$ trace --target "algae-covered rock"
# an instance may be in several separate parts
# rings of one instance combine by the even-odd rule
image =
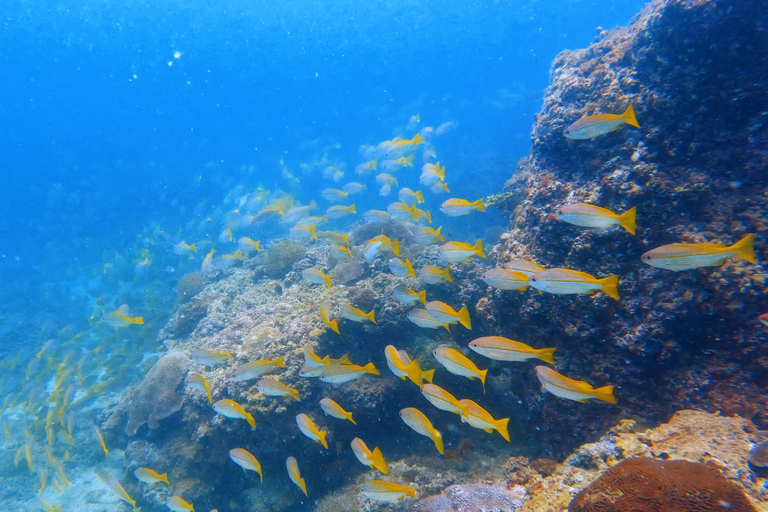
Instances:
[[[292,240],[280,240],[273,245],[266,251],[266,255],[264,261],[264,267],[266,274],[270,277],[284,277],[294,264],[306,256],[306,250],[303,244]]]
[[[204,289],[207,281],[201,272],[191,272],[181,277],[177,284],[177,302],[181,304],[185,303]]]

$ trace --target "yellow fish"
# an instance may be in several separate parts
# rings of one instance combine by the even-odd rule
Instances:
[[[258,381],[257,386],[258,391],[268,396],[289,396],[298,401],[299,395],[299,390],[289,387],[277,380],[269,378],[264,378]]]
[[[110,312],[104,317],[103,322],[113,327],[126,327],[132,325],[141,325],[145,323],[142,317],[129,317],[129,310],[127,305],[123,304],[116,311]]]
[[[476,201],[472,202],[462,199],[456,198],[452,198],[443,202],[440,208],[443,213],[449,216],[453,217],[467,215],[475,211],[485,212],[485,209],[483,199],[479,199]]]
[[[163,482],[168,485],[170,485],[167,477],[167,473],[160,474],[153,470],[148,468],[140,468],[135,469],[134,474],[137,479],[143,483],[152,484]]]
[[[301,477],[297,461],[294,457],[288,457],[286,461],[286,467],[290,478],[303,492],[307,496],[308,496],[306,488],[305,480]]]
[[[410,321],[420,327],[435,329],[443,327],[450,332],[450,325],[433,317],[431,313],[421,308],[413,308],[407,314],[409,321]]]
[[[57,504],[54,506],[52,506],[45,502],[42,498],[43,497],[38,497],[38,500],[40,504],[41,508],[42,508],[47,512],[65,512],[61,505],[62,504]]]
[[[318,238],[322,239],[329,240],[339,245],[349,245],[349,238],[347,234],[341,234],[336,232],[330,231],[318,231],[317,234]]]
[[[458,401],[459,403],[467,406],[467,412],[461,416],[462,421],[467,423],[472,427],[484,430],[490,433],[494,430],[498,431],[506,441],[510,442],[508,427],[509,418],[496,420],[484,409],[472,400],[464,399]]]
[[[194,389],[206,395],[210,404],[214,403],[213,402],[209,382],[202,375],[195,373],[189,373],[185,379],[185,383]]]
[[[202,263],[201,268],[201,273],[204,273],[210,266],[212,262],[213,255],[214,255],[216,251],[215,249],[211,249],[211,250],[205,257]]]
[[[444,449],[442,436],[440,432],[435,429],[427,417],[419,410],[411,407],[402,409],[399,414],[404,423],[416,432],[431,439],[435,445],[440,454],[444,454]]]
[[[361,439],[356,437],[352,440],[351,445],[353,451],[358,460],[364,465],[375,468],[384,474],[388,473],[386,462],[380,449],[376,446],[372,452]]]
[[[481,240],[479,240],[473,245],[463,242],[456,242],[454,241],[448,242],[440,246],[438,250],[438,256],[444,261],[451,263],[456,263],[464,261],[470,261],[473,256],[484,258],[487,256],[484,254]]]
[[[466,413],[468,407],[464,404],[461,404],[454,396],[439,386],[432,384],[424,384],[421,389],[422,393],[427,400],[439,409],[462,415]]]
[[[445,241],[444,237],[440,233],[442,227],[438,227],[436,230],[428,226],[420,225],[417,229],[415,235],[415,241],[420,245],[430,245],[438,242]]]
[[[390,218],[397,221],[407,221],[409,220],[418,221],[419,215],[415,206],[409,206],[408,204],[400,202],[394,202],[387,206],[387,212]]]
[[[363,323],[369,321],[376,324],[374,313],[374,309],[367,313],[349,304],[342,304],[340,307],[341,315],[345,318],[359,323]]]
[[[602,114],[583,117],[567,127],[565,131],[565,136],[570,139],[582,140],[591,139],[619,129],[625,124],[638,128],[640,128],[635,116],[634,108],[631,104],[622,115],[611,114]]]
[[[364,366],[354,365],[339,365],[330,367],[320,376],[320,380],[324,382],[337,384],[351,381],[356,379],[367,373],[375,375],[379,375],[378,371],[372,363],[369,363]]]
[[[426,296],[426,291],[424,290],[417,292],[409,288],[402,285],[397,285],[393,290],[394,295],[398,301],[404,304],[410,304],[421,301],[424,305],[427,303]]]
[[[429,188],[430,192],[435,194],[446,193],[450,193],[450,191],[447,183],[440,181],[433,183]]]
[[[205,366],[213,366],[224,363],[226,361],[230,361],[233,359],[231,353],[227,351],[221,351],[210,349],[193,349],[190,354],[190,357],[196,362]]]
[[[273,360],[262,359],[249,362],[241,365],[227,377],[235,381],[245,381],[260,377],[263,374],[275,368],[285,368],[284,356],[281,356]]]
[[[321,359],[310,346],[306,346],[304,351],[305,361],[309,366],[316,368],[320,367],[324,368],[328,368],[335,365],[344,364],[351,364],[351,362],[346,354],[336,360],[327,355]]]
[[[542,266],[530,261],[518,259],[514,259],[504,264],[503,267],[506,270],[517,272],[525,274],[529,277],[546,269]]]
[[[529,276],[523,273],[502,268],[495,268],[484,271],[482,278],[487,284],[494,288],[502,290],[526,290],[529,286]]]
[[[394,139],[389,141],[385,141],[384,145],[387,149],[387,155],[395,151],[411,144],[416,145],[422,144],[424,142],[420,134],[416,134],[412,139],[399,139],[401,140]]]
[[[413,361],[404,350],[397,350],[393,345],[388,345],[385,349],[385,356],[389,368],[394,374],[404,380],[407,378],[413,382],[419,387],[423,387],[423,381],[432,382],[435,370],[422,371],[417,361]]]
[[[332,188],[327,188],[320,192],[320,195],[325,199],[331,202],[339,202],[347,198],[349,194],[341,190],[336,189]]]
[[[404,263],[400,258],[395,257],[390,259],[388,263],[390,269],[394,275],[402,277],[409,276],[417,278],[415,271],[410,261],[406,258]]]
[[[424,202],[424,197],[422,191],[413,191],[411,188],[404,187],[399,190],[398,194],[398,198],[400,202],[410,205],[420,204]]]
[[[240,261],[244,261],[246,258],[246,256],[239,248],[232,253],[223,255],[222,259],[226,261],[233,261],[237,260]]]
[[[563,206],[556,211],[556,216],[565,222],[582,227],[601,228],[607,228],[618,225],[634,235],[636,230],[636,206],[622,214],[618,215],[607,209],[582,203],[574,203]]]
[[[558,397],[581,402],[586,402],[590,399],[596,399],[608,402],[614,404],[616,403],[613,393],[614,386],[607,386],[595,389],[591,385],[584,381],[573,380],[565,377],[549,367],[541,366],[537,366],[535,369],[539,380],[542,385],[542,392],[547,391]]]
[[[363,215],[363,219],[368,223],[378,223],[387,222],[389,219],[389,215],[386,211],[376,210],[367,210]]]
[[[424,210],[417,208],[416,207],[416,212],[418,217],[416,222],[420,222],[424,219],[426,219],[427,223],[431,224],[432,222],[431,214],[429,210]]]
[[[98,441],[105,455],[105,457],[108,456],[108,450],[106,446],[101,432],[99,428],[95,425],[92,426],[94,434]]]
[[[334,258],[341,260],[345,260],[350,259],[353,257],[352,253],[349,248],[341,245],[336,244],[332,244],[329,249],[329,254]]]
[[[322,270],[315,267],[311,267],[302,271],[302,275],[303,279],[310,282],[314,284],[326,284],[327,289],[331,289],[332,285],[331,278],[324,272]]]
[[[678,243],[662,246],[647,252],[641,256],[641,260],[650,266],[675,271],[688,270],[708,266],[717,266],[723,264],[726,259],[733,258],[743,259],[756,266],[757,262],[754,246],[754,234],[749,234],[731,246],[714,243],[706,243],[696,244]]]
[[[463,306],[459,311],[456,311],[448,305],[440,301],[431,301],[425,305],[425,310],[427,310],[432,318],[443,323],[453,324],[458,322],[471,331],[471,320],[467,306]]]
[[[325,324],[332,330],[338,334],[340,334],[338,323],[337,319],[330,320],[323,305],[320,309],[322,319]]]
[[[229,418],[241,419],[245,419],[254,430],[256,427],[255,421],[252,415],[246,411],[244,409],[241,405],[234,401],[229,399],[223,399],[214,403],[212,406],[217,413]]]
[[[294,226],[290,229],[290,233],[294,235],[298,235],[299,237],[303,237],[307,234],[313,240],[317,240],[317,233],[314,224],[310,224],[308,225],[299,223]]]
[[[350,205],[352,206],[337,205],[331,206],[326,210],[325,215],[328,219],[337,219],[345,216],[351,214],[356,214],[355,204]]]
[[[426,265],[421,268],[419,275],[421,280],[428,284],[439,284],[445,281],[454,282],[449,271],[449,266],[447,266],[442,270],[435,266],[431,265]]]
[[[166,500],[166,505],[171,512],[195,512],[192,504],[187,502],[179,496],[169,496]]]
[[[229,451],[229,457],[237,464],[242,467],[244,471],[249,470],[255,471],[259,474],[262,484],[263,482],[263,477],[261,465],[255,457],[251,453],[244,449],[240,448],[234,448]]]
[[[255,241],[248,237],[241,237],[238,241],[238,245],[241,251],[245,253],[249,253],[252,251],[260,252],[260,241]]]
[[[300,431],[308,438],[320,444],[327,449],[328,445],[326,439],[327,432],[320,430],[310,417],[308,415],[301,413],[296,416],[296,421]]]
[[[113,478],[100,468],[96,468],[94,471],[99,478],[107,484],[110,488],[118,497],[120,499],[128,503],[136,510],[136,502],[128,494],[119,482]]]
[[[407,496],[415,498],[417,496],[415,490],[410,486],[403,486],[393,483],[376,480],[368,480],[361,487],[361,492],[367,497],[378,501],[389,502],[396,502],[403,499]]]
[[[479,378],[483,386],[483,391],[485,394],[485,381],[488,370],[481,370],[468,358],[456,350],[448,347],[439,347],[433,350],[433,354],[438,361],[451,373],[457,375],[466,377],[472,380]]]
[[[494,360],[505,361],[515,361],[520,362],[537,358],[550,364],[554,364],[553,353],[557,349],[553,348],[535,349],[525,344],[502,337],[496,336],[480,337],[474,340],[469,343],[469,348],[479,354]]]
[[[591,294],[599,290],[616,300],[620,300],[617,288],[620,276],[611,276],[599,279],[587,273],[561,268],[554,268],[538,272],[529,278],[530,285],[540,291],[556,294]]]
[[[194,243],[190,245],[182,241],[174,246],[174,252],[178,255],[183,255],[188,254],[191,258],[193,253],[196,253],[197,250]]]
[[[356,423],[352,417],[352,413],[345,410],[336,402],[329,398],[325,398],[320,401],[320,406],[326,415],[334,417],[340,419],[349,421],[356,425]]]

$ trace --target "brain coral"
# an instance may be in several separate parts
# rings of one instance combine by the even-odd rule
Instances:
[[[125,430],[127,435],[133,436],[144,423],[148,423],[150,429],[159,427],[159,422],[181,409],[183,400],[183,396],[176,391],[189,366],[189,359],[182,352],[169,352],[160,359],[145,377],[132,394],[128,408],[128,419]]]
[[[568,512],[755,512],[755,509],[738,486],[707,465],[680,460],[660,461],[649,458],[629,458],[610,468],[575,497],[569,505]]]

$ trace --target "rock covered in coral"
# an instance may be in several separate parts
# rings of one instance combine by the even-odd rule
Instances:
[[[650,458],[630,458],[610,468],[577,495],[569,506],[569,512],[633,512],[639,510],[650,512],[757,512],[754,507],[745,496],[742,489],[728,480],[716,470],[704,464],[679,460],[661,461]]]
[[[509,489],[504,485],[467,484],[463,485],[454,485],[447,488],[442,494],[422,499],[415,505],[413,510],[420,512],[454,512],[472,511],[495,512],[512,512],[522,507],[525,495],[525,489],[519,485]]]

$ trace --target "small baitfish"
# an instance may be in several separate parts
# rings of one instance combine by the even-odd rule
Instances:
[[[462,199],[456,198],[452,198],[443,202],[440,208],[443,213],[449,216],[453,217],[467,215],[476,211],[484,212],[485,210],[483,199],[479,199],[476,201],[472,202]]]
[[[349,304],[340,304],[340,310],[342,317],[355,322],[362,323],[369,321],[376,324],[374,309],[367,313]]]
[[[484,272],[482,276],[483,281],[492,287],[501,290],[526,290],[529,286],[529,276],[521,272],[509,270],[502,268],[493,268]]]
[[[190,357],[196,362],[205,366],[214,366],[233,359],[231,353],[227,351],[221,351],[209,349],[193,349],[190,354]]]
[[[587,273],[561,268],[554,268],[538,272],[529,278],[530,285],[540,291],[555,294],[591,294],[599,290],[616,300],[620,300],[617,288],[620,276],[611,276],[599,279]]]
[[[257,378],[275,368],[285,368],[284,356],[281,356],[273,360],[262,359],[249,362],[241,365],[227,377],[235,381],[245,381]]]
[[[384,474],[388,473],[387,465],[380,449],[376,446],[372,452],[361,439],[356,437],[351,441],[351,447],[357,459],[364,465],[375,468]]]
[[[302,271],[302,275],[304,280],[308,281],[314,284],[326,284],[327,289],[331,289],[332,285],[331,278],[324,272],[320,269],[315,267],[311,267]]]
[[[320,377],[320,380],[324,382],[337,384],[344,383],[357,379],[367,373],[375,375],[379,375],[378,371],[373,364],[370,362],[364,366],[354,365],[337,365],[326,369]]]
[[[473,256],[484,258],[487,258],[483,250],[481,239],[473,245],[463,242],[450,241],[440,246],[438,250],[438,255],[440,259],[449,263],[456,263],[466,261],[470,261]]]
[[[754,234],[749,234],[731,246],[714,243],[704,243],[698,244],[678,243],[662,246],[644,253],[640,259],[645,263],[654,267],[675,271],[688,270],[708,266],[717,266],[723,264],[726,259],[733,258],[743,259],[756,266],[757,262],[754,246]]]
[[[427,417],[419,410],[411,407],[402,409],[399,414],[404,423],[416,432],[431,439],[435,445],[440,454],[444,454],[444,447],[441,433],[435,429]]]
[[[310,417],[305,414],[301,413],[296,416],[296,420],[299,430],[308,438],[322,445],[326,450],[328,446],[326,439],[327,432],[320,430]]]
[[[417,292],[409,288],[402,285],[397,285],[393,290],[394,295],[398,301],[404,304],[410,304],[421,301],[424,305],[427,303],[426,296],[426,291],[424,290]]]
[[[550,364],[554,364],[553,353],[557,349],[553,348],[535,349],[525,344],[513,340],[498,336],[479,337],[469,343],[469,348],[479,354],[494,360],[505,361],[513,361],[520,362],[537,358]]]
[[[286,468],[290,478],[303,492],[308,497],[305,480],[301,476],[296,458],[292,457],[288,457],[286,461]]]
[[[452,374],[466,377],[472,380],[479,378],[482,384],[484,394],[485,392],[485,381],[488,370],[481,370],[468,358],[456,350],[445,346],[433,349],[433,354],[438,361],[442,365]]]
[[[596,399],[615,404],[616,401],[613,395],[613,390],[614,386],[611,385],[595,389],[591,385],[584,381],[579,381],[570,379],[560,374],[551,368],[543,366],[537,366],[535,369],[539,380],[542,385],[542,391],[549,392],[558,397],[581,402],[586,402],[590,399]]]
[[[356,425],[356,423],[352,417],[352,413],[345,410],[336,402],[329,398],[325,398],[320,401],[320,406],[323,411],[326,415],[334,417],[340,419],[349,421]]]
[[[565,131],[565,137],[570,139],[581,140],[592,139],[619,129],[625,124],[627,124],[636,128],[640,128],[636,118],[633,106],[631,104],[622,115],[612,114],[601,114],[583,117],[567,127]]]
[[[631,208],[622,214],[617,214],[607,209],[592,205],[581,203],[575,203],[561,206],[555,213],[558,218],[566,222],[577,226],[595,228],[608,228],[618,225],[634,236],[636,229],[636,207]]]
[[[389,502],[396,502],[403,499],[407,496],[416,498],[416,491],[410,486],[404,486],[393,483],[376,480],[368,480],[361,487],[361,492],[367,497],[378,501]]]
[[[262,378],[256,385],[258,391],[267,396],[289,396],[297,400],[299,399],[299,390],[290,387],[277,380],[269,378]]]
[[[140,481],[151,485],[158,483],[163,482],[168,485],[170,485],[167,477],[167,473],[160,474],[152,469],[139,467],[134,472],[135,477]]]
[[[461,415],[466,414],[467,410],[467,406],[461,403],[451,394],[439,386],[432,384],[424,384],[421,389],[422,394],[429,402],[439,409]]]
[[[510,442],[508,430],[508,423],[510,418],[496,420],[484,409],[472,400],[467,399],[463,399],[458,402],[467,406],[467,413],[462,415],[461,420],[466,423],[475,428],[483,430],[490,433],[494,430],[498,431],[506,441]]]
[[[263,482],[263,477],[261,465],[255,457],[251,453],[244,449],[240,448],[234,448],[229,451],[229,457],[245,471],[249,470],[257,472],[259,474],[262,484]]]
[[[229,399],[223,399],[214,403],[212,407],[217,413],[229,418],[240,419],[245,419],[251,427],[255,429],[256,427],[255,421],[252,415],[246,411],[244,409],[241,405],[234,401]]]

